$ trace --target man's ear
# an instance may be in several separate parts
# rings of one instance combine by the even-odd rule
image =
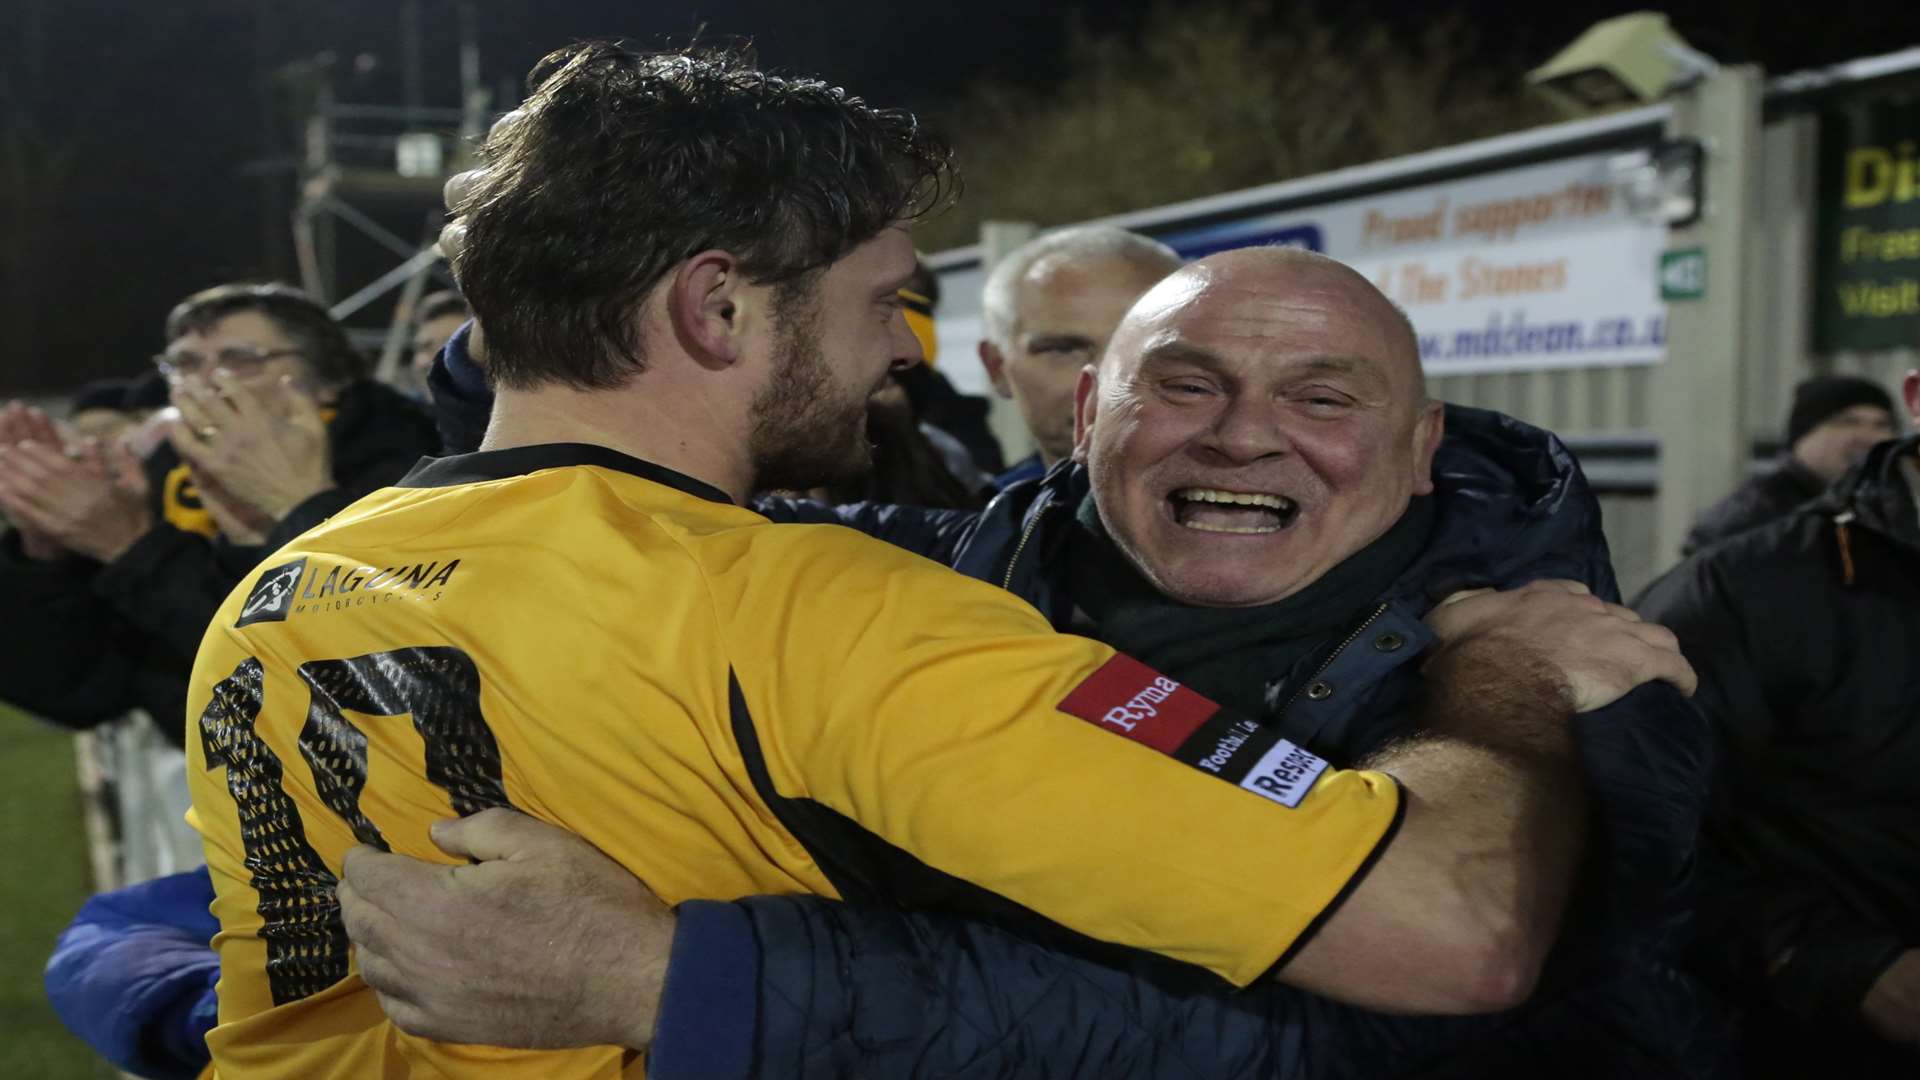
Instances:
[[[720,369],[738,362],[743,354],[743,321],[740,317],[739,294],[748,285],[735,257],[723,250],[702,251],[676,266],[669,281],[666,301],[670,323],[677,340],[687,353],[704,366]]]
[[[1421,407],[1414,429],[1414,472],[1413,495],[1430,495],[1435,489],[1432,477],[1432,465],[1439,446],[1444,436],[1444,404],[1430,400]]]
[[[1011,400],[1013,396],[1012,391],[1004,370],[1005,360],[999,348],[990,342],[983,339],[978,346],[979,358],[988,375],[997,394],[1003,398]]]
[[[1090,450],[1093,427],[1097,411],[1098,397],[1098,364],[1088,364],[1081,370],[1075,390],[1075,425],[1073,459],[1083,464],[1087,461]]]

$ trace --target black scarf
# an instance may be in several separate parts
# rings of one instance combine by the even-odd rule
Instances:
[[[1375,541],[1290,597],[1269,605],[1240,608],[1209,608],[1182,604],[1159,593],[1112,540],[1089,493],[1081,502],[1066,552],[1071,597],[1095,637],[1246,716],[1266,716],[1266,686],[1371,612],[1426,546],[1435,515],[1430,497],[1414,497],[1400,519]]]

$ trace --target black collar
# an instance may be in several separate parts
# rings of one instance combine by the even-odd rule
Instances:
[[[422,458],[396,486],[406,488],[441,487],[498,480],[549,469],[580,466],[592,466],[623,472],[716,502],[729,504],[733,501],[718,488],[674,470],[599,445],[576,443],[550,443],[435,458]]]

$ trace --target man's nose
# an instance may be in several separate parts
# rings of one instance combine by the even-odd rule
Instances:
[[[1246,463],[1292,451],[1291,439],[1285,431],[1281,407],[1276,403],[1249,395],[1233,395],[1223,406],[1203,438],[1203,445],[1218,456],[1237,464]]]

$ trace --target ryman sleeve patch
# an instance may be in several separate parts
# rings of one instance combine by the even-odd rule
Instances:
[[[1170,755],[1221,708],[1214,702],[1176,681],[1123,654],[1116,654],[1079,684],[1058,706],[1059,710]]]
[[[1074,688],[1058,706],[1059,710],[1144,745],[1285,807],[1297,808],[1328,769],[1330,763],[1252,719],[1227,710],[1197,692],[1124,654],[1117,654]]]

